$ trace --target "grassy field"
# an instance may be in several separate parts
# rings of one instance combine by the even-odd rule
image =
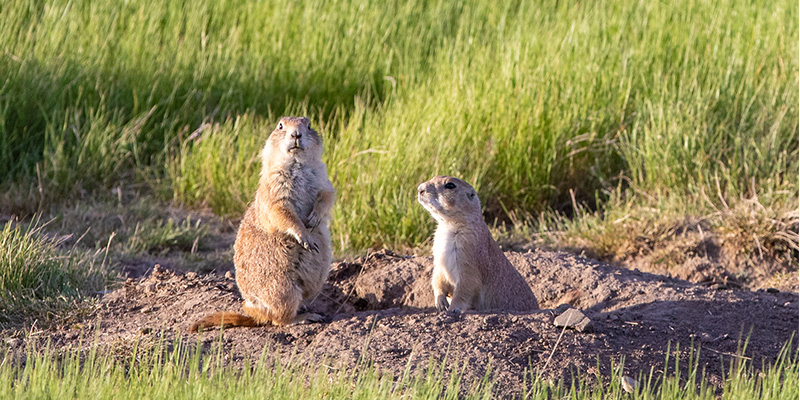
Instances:
[[[254,360],[246,360],[241,367],[225,366],[219,353],[204,358],[202,345],[193,350],[179,342],[169,348],[163,343],[148,347],[135,348],[131,354],[118,356],[92,351],[87,353],[67,352],[58,356],[51,350],[28,349],[24,364],[20,362],[20,355],[7,351],[0,365],[0,394],[3,398],[26,399],[30,398],[163,399],[203,398],[226,399],[268,398],[273,399],[319,398],[342,399],[455,399],[459,398],[480,399],[494,398],[496,394],[490,374],[478,382],[462,382],[457,373],[446,374],[445,369],[451,361],[432,362],[428,370],[412,372],[408,370],[400,376],[379,373],[367,360],[360,361],[357,367],[348,370],[324,363],[312,366],[275,358],[267,350]],[[665,366],[674,365],[672,372],[639,376],[633,393],[627,392],[621,383],[624,364],[618,365],[611,377],[606,381],[599,377],[577,377],[571,384],[549,383],[536,378],[535,370],[526,371],[533,383],[519,397],[529,399],[664,399],[731,399],[796,399],[800,392],[798,385],[798,362],[788,343],[775,364],[757,374],[746,361],[730,363],[721,389],[709,386],[704,378],[703,370],[692,364],[684,374],[677,374],[680,364],[667,358]]]
[[[531,222],[543,215],[573,215],[577,207],[586,207],[596,219],[633,201],[637,207],[702,216],[757,196],[775,220],[796,209],[798,185],[798,9],[794,1],[759,4],[737,0],[711,3],[688,0],[672,2],[414,2],[381,5],[364,2],[167,2],[137,0],[124,3],[76,1],[14,2],[0,4],[0,150],[1,208],[22,215],[67,199],[96,197],[115,187],[149,191],[170,202],[207,207],[222,215],[239,216],[251,199],[257,179],[257,153],[279,115],[307,114],[326,139],[325,159],[338,194],[332,227],[337,253],[355,253],[374,246],[415,247],[429,236],[433,223],[415,203],[414,185],[438,173],[464,177],[478,188],[489,221]],[[654,220],[653,216],[641,211],[635,219]]]
[[[461,177],[477,187],[486,218],[501,238],[582,252],[607,261],[659,250],[652,247],[692,230],[712,237],[745,277],[756,263],[769,264],[768,273],[796,281],[798,245],[798,40],[798,2],[706,1],[414,1],[386,4],[363,1],[168,1],[8,0],[0,2],[0,222],[0,330],[36,315],[42,322],[75,311],[76,299],[105,289],[118,272],[108,264],[123,259],[181,250],[198,270],[231,259],[224,252],[207,259],[192,258],[210,232],[204,222],[164,214],[166,204],[205,211],[236,220],[252,199],[259,172],[258,152],[281,115],[307,115],[326,141],[324,158],[337,193],[331,227],[336,257],[359,254],[376,247],[425,250],[434,222],[415,201],[415,185],[439,173]],[[159,397],[153,387],[170,387],[187,397],[199,393],[222,398],[229,385],[275,385],[252,392],[347,397],[456,396],[459,383],[410,378],[399,386],[367,368],[362,385],[353,391],[351,375],[329,383],[327,372],[255,368],[251,374],[221,369],[211,375],[191,373],[201,367],[186,353],[174,365],[148,354],[138,380],[125,380],[128,365],[99,358],[85,364],[39,356],[24,367],[0,367],[0,397],[119,396],[121,386],[132,396]],[[797,359],[788,360],[763,378],[746,373],[725,383],[735,398],[797,397]],[[531,393],[558,393],[554,397],[589,398],[589,390],[542,386]],[[300,373],[319,384],[307,392],[286,385]],[[678,392],[652,390],[636,398],[677,398]],[[695,244],[675,247],[659,261],[694,251]],[[622,398],[620,388],[612,384],[601,397]],[[474,397],[488,397],[487,388],[474,388]]]

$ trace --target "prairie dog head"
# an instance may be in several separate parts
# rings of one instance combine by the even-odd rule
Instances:
[[[265,165],[278,162],[297,161],[303,162],[307,161],[320,160],[322,152],[322,138],[316,131],[310,128],[310,122],[308,118],[302,117],[282,117],[278,123],[274,131],[270,134],[262,153],[262,157]]]
[[[476,218],[481,219],[481,205],[475,190],[469,183],[457,178],[439,175],[417,186],[418,202],[440,223],[452,223],[465,222]]]

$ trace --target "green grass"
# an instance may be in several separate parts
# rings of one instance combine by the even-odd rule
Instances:
[[[438,173],[460,176],[477,187],[488,222],[506,223],[525,240],[613,259],[649,251],[691,223],[706,230],[746,268],[766,257],[789,266],[790,279],[796,279],[798,242],[798,3],[789,0],[761,3],[741,0],[611,1],[416,1],[388,4],[359,1],[167,1],[9,0],[0,2],[0,216],[29,216],[40,210],[59,217],[47,226],[7,221],[0,234],[0,329],[61,317],[81,298],[103,288],[118,257],[147,258],[196,250],[208,236],[207,222],[164,213],[151,197],[236,218],[252,200],[259,171],[258,151],[280,115],[307,115],[325,138],[325,161],[338,194],[331,228],[337,256],[381,246],[401,248],[424,246],[434,222],[415,202],[415,185]],[[232,397],[231,388],[249,388],[242,396],[333,397],[455,397],[461,382],[442,382],[438,373],[395,383],[370,367],[329,378],[329,371],[271,364],[238,371],[176,352],[132,354],[127,362],[94,353],[85,360],[34,354],[24,366],[5,359],[0,372],[0,397]],[[785,356],[762,377],[743,364],[732,366],[722,394],[726,398],[797,398],[797,359]],[[538,397],[625,398],[615,380],[593,392],[586,381],[570,387],[533,383],[531,393]],[[685,380],[670,378],[635,398],[678,398],[689,394]],[[184,257],[183,263],[210,269],[230,260],[230,253]],[[146,199],[108,205],[110,188],[118,195],[146,193]],[[83,236],[78,242],[47,239],[44,231]],[[486,386],[471,389],[475,398],[488,396]],[[711,389],[700,387],[697,396],[710,399]],[[305,378],[312,386],[291,384]]]
[[[0,233],[0,329],[18,326],[27,321],[37,320],[40,326],[54,319],[60,321],[64,315],[76,315],[76,301],[86,295],[103,289],[112,275],[106,267],[103,252],[91,253],[73,248],[62,248],[63,240],[50,239],[42,235],[43,226],[38,221],[24,226],[14,221],[7,223]]]
[[[542,212],[572,213],[572,199],[594,211],[616,206],[608,200],[617,189],[644,207],[662,204],[686,206],[681,212],[699,215],[758,196],[796,204],[798,185],[798,5],[787,0],[764,4],[735,0],[711,3],[698,1],[527,2],[445,1],[375,4],[361,1],[243,2],[169,2],[134,0],[120,6],[112,2],[67,1],[29,2],[14,0],[0,4],[0,178],[3,182],[2,207],[20,214],[68,198],[78,198],[118,185],[148,188],[168,201],[211,208],[221,215],[239,216],[253,196],[259,167],[257,153],[279,115],[307,114],[326,140],[325,160],[338,195],[331,229],[338,253],[353,253],[375,246],[416,247],[428,237],[434,223],[414,201],[414,186],[437,173],[463,177],[478,188],[488,220],[533,219]]]
[[[161,399],[204,398],[271,398],[279,399],[302,398],[398,399],[403,398],[422,399],[493,398],[498,392],[489,376],[475,382],[463,382],[458,373],[445,373],[450,362],[445,360],[414,372],[408,369],[397,376],[383,372],[367,361],[361,360],[355,368],[341,368],[333,362],[322,362],[313,366],[272,356],[267,350],[237,366],[225,365],[221,348],[204,353],[200,344],[194,350],[178,341],[169,347],[163,342],[150,347],[136,346],[128,353],[103,352],[96,346],[85,352],[69,351],[58,353],[48,348],[38,351],[30,345],[24,358],[12,352],[6,352],[0,364],[0,397],[20,399],[33,398]],[[688,369],[681,370],[676,358],[674,363],[667,357],[664,368],[669,371],[658,376],[651,371],[648,377],[639,376],[639,388],[633,393],[626,393],[620,383],[625,363],[613,367],[611,377],[578,376],[571,384],[549,383],[529,371],[532,381],[517,397],[535,399],[565,398],[576,399],[681,399],[685,398],[714,399],[720,395],[725,399],[795,399],[798,395],[798,365],[796,353],[791,344],[786,344],[773,365],[766,365],[758,372],[750,363],[732,358],[721,388],[711,387],[690,353]]]

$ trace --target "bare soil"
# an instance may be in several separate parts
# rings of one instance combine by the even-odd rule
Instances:
[[[489,369],[500,395],[512,395],[524,391],[524,381],[537,374],[549,379],[569,378],[574,372],[583,377],[609,376],[613,364],[624,358],[626,375],[649,374],[652,366],[656,377],[673,370],[663,364],[668,351],[674,356],[676,344],[680,343],[681,365],[688,366],[689,346],[701,347],[699,360],[712,384],[719,385],[730,359],[747,357],[757,369],[775,359],[784,344],[796,336],[798,324],[798,293],[761,290],[751,291],[721,286],[709,287],[678,279],[615,267],[571,254],[536,250],[525,253],[505,253],[531,286],[543,309],[535,313],[471,312],[456,315],[435,311],[429,282],[432,260],[428,257],[410,257],[384,251],[353,261],[333,264],[329,282],[321,295],[308,305],[310,310],[327,314],[328,323],[283,327],[234,328],[187,335],[186,328],[195,320],[210,312],[242,309],[232,272],[201,275],[158,268],[139,279],[129,279],[122,288],[105,295],[83,323],[57,329],[49,338],[58,346],[77,346],[81,339],[80,328],[95,335],[100,344],[131,345],[136,341],[181,336],[189,343],[196,339],[212,347],[221,342],[227,362],[238,364],[245,358],[257,358],[265,348],[284,356],[295,354],[296,359],[352,366],[360,359],[371,360],[378,369],[400,374],[409,366],[414,370],[444,360],[448,370],[461,372],[466,382],[482,379]],[[554,327],[553,318],[567,307],[558,305],[567,298],[593,321],[594,333],[583,333]],[[750,338],[744,352],[740,350],[745,339]]]

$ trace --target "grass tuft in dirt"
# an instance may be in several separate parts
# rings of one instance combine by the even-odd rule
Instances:
[[[103,289],[112,276],[105,264],[105,253],[99,251],[93,253],[74,248],[63,248],[64,238],[50,238],[43,235],[44,225],[37,219],[31,223],[24,225],[14,221],[7,222],[0,233],[0,329],[18,326],[23,323],[36,320],[41,324],[45,324],[54,317],[66,313],[73,313],[72,307],[84,296]]]

